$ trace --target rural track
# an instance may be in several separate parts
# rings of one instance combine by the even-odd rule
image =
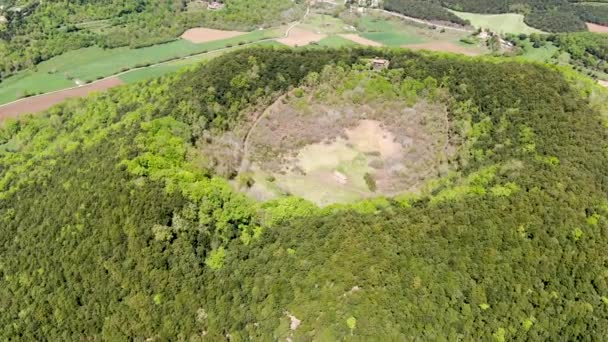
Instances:
[[[266,117],[276,103],[277,103],[285,97],[284,95],[278,97],[273,103],[263,110],[261,112],[255,119],[251,126],[248,129],[243,139],[242,144],[242,148],[241,162],[239,166],[239,172],[245,171],[244,169],[248,161],[247,157],[249,152],[249,147],[251,134],[255,129],[261,120]],[[291,30],[301,23],[310,13],[310,3],[304,15],[300,20],[293,23],[288,27],[285,33],[285,38],[288,38]]]

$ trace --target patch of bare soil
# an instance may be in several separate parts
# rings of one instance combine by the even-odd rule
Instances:
[[[605,81],[599,80],[598,83],[603,86],[606,87],[608,87],[608,81]]]
[[[186,31],[182,34],[181,38],[189,41],[193,43],[203,43],[218,40],[226,39],[238,36],[245,34],[245,32],[233,31],[228,31],[220,30],[205,28],[194,28]]]
[[[0,106],[0,121],[1,121],[7,118],[14,118],[27,113],[34,113],[43,111],[67,99],[75,97],[82,97],[86,96],[92,92],[103,91],[116,86],[122,85],[123,83],[118,77],[112,77],[79,87],[55,92],[43,95],[26,98],[6,105]]]
[[[450,42],[432,42],[428,43],[419,44],[405,45],[401,47],[416,50],[426,50],[433,51],[448,52],[462,54],[469,56],[476,56],[481,54],[480,52],[473,49],[466,48]]]
[[[341,37],[362,45],[375,47],[379,47],[383,46],[381,43],[367,39],[356,34],[339,34]]]
[[[587,24],[586,22],[587,27],[590,32],[599,33],[608,33],[608,26],[600,25],[588,22]]]
[[[361,187],[354,187],[348,191],[356,191],[363,197],[372,196],[378,193],[391,195],[406,191],[413,191],[426,180],[434,177],[447,167],[447,162],[456,149],[449,148],[448,133],[450,128],[445,105],[421,101],[409,108],[399,101],[360,104],[344,103],[338,104],[315,103],[304,97],[299,99],[284,100],[274,105],[269,113],[259,121],[255,130],[251,133],[248,159],[261,170],[279,175],[293,175],[298,174],[313,177],[317,174],[314,170],[324,170],[325,180],[340,185],[353,184],[351,177],[355,174],[369,173],[376,180],[377,192],[361,192]],[[328,168],[329,164],[341,166],[343,170]],[[328,147],[323,151],[323,145]]]
[[[324,34],[319,34],[303,29],[295,27],[290,30],[288,37],[277,39],[277,41],[281,43],[291,47],[304,46],[314,42],[318,42],[327,36]]]

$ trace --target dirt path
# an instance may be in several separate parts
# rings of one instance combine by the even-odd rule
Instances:
[[[242,151],[241,162],[239,168],[238,167],[239,172],[244,172],[249,166],[249,159],[248,161],[250,142],[250,137],[257,127],[260,121],[266,117],[282,102],[286,95],[285,94],[278,97],[272,104],[267,107],[257,116],[252,124],[247,131],[243,139],[242,144]]]
[[[85,85],[49,93],[20,100],[1,106],[0,107],[0,122],[7,118],[14,118],[26,113],[34,113],[43,111],[67,99],[77,97],[82,97],[97,91],[103,91],[116,86],[124,84],[118,77],[111,77]]]
[[[257,116],[252,124],[247,131],[242,143],[242,154],[241,163],[239,167],[239,172],[245,171],[244,168],[248,167],[248,161],[247,157],[249,153],[250,137],[252,133],[255,129],[261,120],[267,116],[272,110],[276,105],[281,102],[286,95],[282,95],[269,106],[265,109]],[[290,32],[308,16],[310,12],[310,5],[308,5],[305,13],[301,20],[294,23],[289,26],[285,33],[285,38],[289,37]]]
[[[608,87],[608,81],[606,81],[598,80],[598,83],[603,86],[606,87]]]
[[[608,26],[601,25],[587,22],[589,23],[586,23],[587,27],[590,32],[599,33],[608,33]]]
[[[440,28],[458,31],[463,32],[474,32],[473,30],[461,27],[457,27],[438,24],[428,21],[416,18],[403,15],[399,13],[389,11],[382,9],[376,9],[375,11],[398,17],[404,19],[429,26],[432,26]]]

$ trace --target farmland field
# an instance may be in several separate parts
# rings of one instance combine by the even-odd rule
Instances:
[[[466,33],[447,30],[432,29],[424,25],[419,25],[406,22],[389,16],[381,15],[365,15],[355,20],[355,25],[361,37],[368,39],[387,46],[401,46],[413,44],[420,44],[432,42],[446,42],[457,43],[459,40],[467,35]]]
[[[352,47],[360,45],[353,41],[337,35],[334,36],[330,36],[325,38],[318,42],[318,45],[324,47],[336,48],[339,47]]]
[[[170,62],[160,65],[134,70],[123,74],[118,77],[125,83],[132,83],[151,78],[158,77],[174,72],[187,66],[196,64],[219,56],[225,53],[235,51],[242,48],[256,46],[274,46],[278,47],[280,46],[285,46],[273,40],[270,40],[243,46],[238,45],[231,48],[217,51],[214,51],[204,54]]]
[[[69,52],[39,64],[35,71],[26,71],[4,80],[0,89],[0,103],[6,103],[17,99],[27,94],[37,94],[75,86],[75,81],[89,82],[99,78],[108,76],[140,66],[157,63],[166,60],[216,50],[246,42],[251,42],[276,37],[277,33],[272,30],[259,30],[241,36],[199,44],[195,44],[181,39],[168,43],[137,49],[124,48],[110,49],[104,49],[97,47],[91,47]]]
[[[489,29],[494,32],[501,33],[524,33],[528,34],[533,33],[542,33],[542,31],[531,27],[525,24],[523,15],[510,13],[508,14],[480,14],[454,11],[450,10],[451,12],[464,19],[469,20],[474,27],[479,28]]]

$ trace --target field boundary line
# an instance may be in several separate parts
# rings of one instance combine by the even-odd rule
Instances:
[[[199,53],[187,56],[178,57],[171,59],[146,66],[137,67],[124,71],[119,72],[96,80],[82,85],[77,85],[72,87],[64,88],[44,93],[21,98],[4,104],[0,104],[0,108],[2,108],[18,103],[27,101],[31,99],[54,94],[59,92],[68,91],[91,85],[111,78],[118,77],[128,73],[149,68],[157,67],[162,65],[193,58],[209,54],[244,46],[270,41],[276,41],[277,37],[273,38],[265,38],[235,46],[225,47],[218,49]],[[290,31],[309,15],[310,11],[310,6],[308,6],[306,12],[302,18],[289,26],[285,33],[285,37],[289,36]]]

